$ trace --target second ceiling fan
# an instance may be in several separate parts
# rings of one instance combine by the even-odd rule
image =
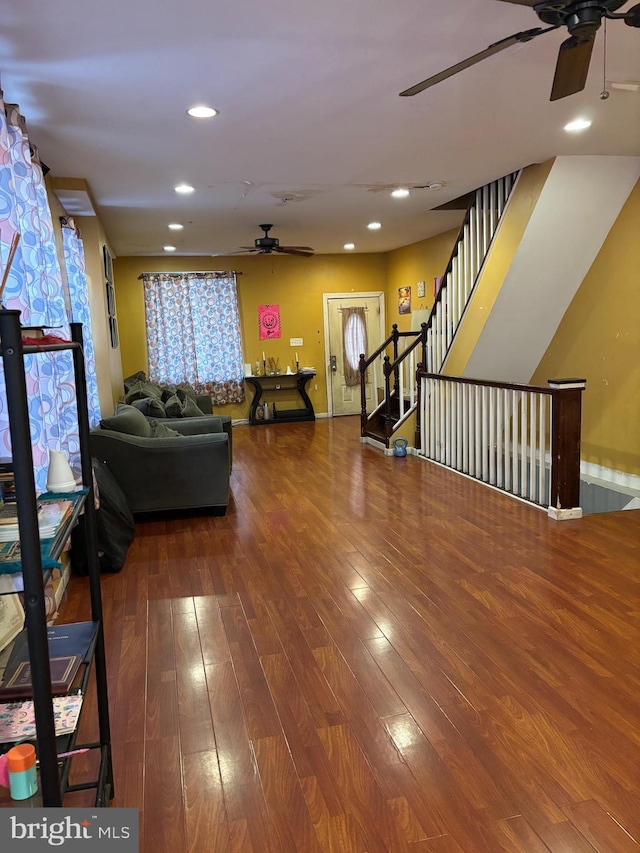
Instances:
[[[228,255],[253,254],[270,254],[274,253],[294,255],[305,257],[311,257],[314,253],[314,249],[306,246],[281,246],[278,238],[269,236],[269,232],[273,226],[272,224],[263,224],[258,226],[264,231],[264,236],[254,239],[254,247],[244,246],[231,252],[221,253],[217,253]]]
[[[595,38],[603,19],[622,20],[629,26],[640,28],[640,4],[635,5],[625,13],[616,12],[627,0],[549,0],[542,2],[535,0],[497,0],[504,2],[531,7],[542,22],[548,25],[544,28],[538,27],[513,34],[492,44],[485,49],[439,73],[399,93],[402,97],[412,96],[517,43],[527,42],[563,26],[567,28],[570,36],[560,46],[550,100],[558,100],[581,91],[585,87]]]

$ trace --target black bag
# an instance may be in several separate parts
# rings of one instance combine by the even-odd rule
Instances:
[[[105,463],[92,457],[92,465],[99,498],[99,508],[96,512],[97,534],[100,568],[101,572],[118,573],[123,567],[128,549],[133,540],[135,524],[125,496],[117,482]],[[78,525],[73,529],[71,537],[71,565],[75,574],[87,577],[88,571],[85,524],[84,516],[80,516]]]

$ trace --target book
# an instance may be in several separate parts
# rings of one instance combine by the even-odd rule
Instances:
[[[0,595],[0,651],[6,648],[22,631],[25,618],[24,610],[18,595]]]
[[[21,326],[20,329],[22,338],[36,339],[40,339],[44,337],[44,328],[35,326]]]
[[[30,697],[32,694],[31,665],[30,661],[20,661],[13,667],[7,665],[0,687],[0,701],[6,701]],[[49,658],[51,679],[52,695],[60,695],[68,693],[74,680],[79,668],[83,661],[83,657],[79,655],[66,655]]]
[[[68,655],[79,655],[83,660],[86,656],[96,632],[96,623],[89,621],[50,625],[47,629],[47,636],[50,657],[60,657]],[[9,658],[7,662],[7,668],[14,667],[17,663],[29,660],[28,641],[28,636],[26,628],[17,635]]]
[[[34,706],[32,701],[0,703],[0,743],[6,743],[36,738],[36,730]],[[81,693],[72,696],[54,697],[52,701],[56,736],[72,733],[76,729],[83,701]]]
[[[50,661],[50,668],[53,694],[58,695],[68,692],[80,666],[86,658],[96,631],[96,624],[92,621],[49,626],[47,632]],[[4,699],[29,697],[32,693],[27,630],[23,629],[17,636],[6,666],[3,678],[0,684],[0,701]]]
[[[0,507],[0,524],[15,524],[17,520],[17,504],[7,504]]]

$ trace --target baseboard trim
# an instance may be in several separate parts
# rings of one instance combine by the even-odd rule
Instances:
[[[560,509],[553,507],[549,507],[547,511],[549,518],[557,521],[561,521],[575,519],[579,519],[583,517],[583,513],[581,507]]]
[[[636,497],[640,496],[640,475],[633,474],[616,470],[592,463],[581,461],[581,478],[586,482],[599,484],[610,488],[615,486],[614,490]]]

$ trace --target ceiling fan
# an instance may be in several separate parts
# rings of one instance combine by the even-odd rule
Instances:
[[[531,7],[542,22],[548,26],[544,28],[539,27],[516,33],[492,44],[484,50],[401,92],[402,97],[412,96],[517,43],[530,41],[539,36],[564,26],[568,28],[569,36],[560,46],[550,100],[555,101],[583,90],[586,83],[595,37],[603,19],[622,20],[629,26],[640,28],[640,4],[635,5],[625,13],[615,13],[627,0],[547,0],[543,3],[536,0],[498,0],[504,2]]]
[[[270,254],[274,253],[294,255],[305,257],[313,256],[314,251],[311,247],[301,246],[281,246],[277,238],[268,236],[273,224],[262,224],[257,226],[263,230],[265,236],[255,239],[253,247],[244,246],[234,251],[222,253],[226,255],[255,254]]]

